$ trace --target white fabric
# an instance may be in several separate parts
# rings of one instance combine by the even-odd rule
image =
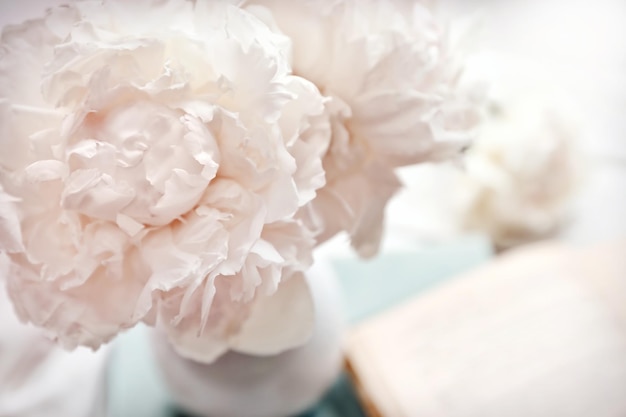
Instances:
[[[105,367],[109,349],[103,348],[96,352],[83,348],[70,352],[64,350],[45,337],[39,329],[20,323],[14,313],[2,285],[0,292],[0,417],[91,417],[104,416],[105,384]]]

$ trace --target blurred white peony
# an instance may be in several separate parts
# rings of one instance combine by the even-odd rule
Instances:
[[[577,180],[573,138],[575,134],[567,124],[553,109],[545,108],[541,100],[527,98],[522,102],[511,105],[492,103],[491,113],[478,140],[468,153],[467,162],[466,186],[472,190],[462,227],[467,230],[485,232],[490,236],[497,247],[506,248],[551,235],[563,225],[566,218],[567,204]]]
[[[485,108],[477,139],[468,150],[462,167],[450,164],[431,165],[412,172],[403,173],[408,186],[406,192],[400,196],[392,212],[395,217],[407,219],[398,226],[410,230],[409,234],[436,239],[446,238],[466,232],[484,233],[489,236],[497,248],[503,249],[547,237],[555,233],[567,222],[570,205],[581,176],[581,155],[578,151],[578,126],[575,120],[575,111],[553,87],[523,62],[516,61],[517,68],[493,72],[498,64],[490,59],[482,62],[490,65],[493,83]],[[489,73],[485,67],[479,66],[482,77]]]
[[[361,256],[368,257],[377,254],[382,234],[384,213],[388,200],[402,186],[394,171],[401,166],[454,157],[467,143],[476,118],[471,104],[457,91],[458,69],[450,53],[446,34],[439,25],[425,2],[397,0],[337,1],[312,0],[288,2],[280,0],[236,0],[293,41],[292,56],[294,73],[312,81],[328,99],[326,106],[332,125],[332,138],[329,150],[324,159],[327,182],[314,201],[314,215],[322,230],[319,240],[323,241],[342,231],[348,231],[353,246]]]
[[[46,17],[3,29],[0,49],[0,252],[7,252],[9,292],[20,318],[46,329],[66,347],[84,345],[96,348],[139,321],[162,326],[181,355],[208,362],[230,349],[251,354],[275,353],[307,341],[313,325],[313,309],[309,289],[300,273],[310,265],[315,235],[294,215],[313,199],[325,180],[321,157],[327,151],[330,129],[321,95],[312,83],[292,75],[287,58],[290,40],[272,31],[252,15],[225,2],[87,0],[49,10]]]

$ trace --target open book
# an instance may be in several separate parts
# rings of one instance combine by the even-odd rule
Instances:
[[[626,417],[626,242],[593,247],[573,247],[556,244],[540,244],[511,252],[477,269],[357,325],[350,332],[346,347],[348,366],[370,416],[401,417]]]

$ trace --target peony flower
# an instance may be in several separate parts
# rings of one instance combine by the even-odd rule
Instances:
[[[494,82],[485,106],[479,134],[467,152],[462,168],[449,164],[427,166],[406,175],[409,186],[394,208],[396,218],[410,218],[413,225],[403,224],[402,228],[413,228],[413,234],[439,239],[469,232],[486,234],[498,249],[504,249],[554,235],[566,222],[580,174],[580,155],[577,151],[578,136],[573,121],[576,110],[567,105],[567,96],[560,93],[551,79],[545,79],[543,67],[535,69],[522,62],[516,62],[516,69],[502,70],[493,77]],[[494,68],[493,61],[488,59],[489,67]]]
[[[566,219],[567,208],[577,180],[577,158],[575,150],[575,134],[566,117],[550,105],[545,98],[528,96],[515,99],[511,102],[492,102],[481,133],[467,156],[466,173],[462,181],[469,191],[465,213],[461,221],[461,227],[465,230],[481,231],[489,235],[497,248],[507,248],[548,236],[556,232]]]
[[[321,159],[329,144],[329,127],[321,95],[312,83],[291,74],[288,58],[289,39],[271,31],[252,14],[224,2],[87,0],[47,11],[47,17],[4,29],[0,49],[0,251],[8,254],[8,288],[20,318],[45,328],[68,348],[85,345],[95,348],[139,322],[162,326],[178,351],[196,360],[211,361],[229,349],[250,353],[272,353],[300,344],[308,337],[312,324],[312,303],[301,272],[312,263],[313,231],[294,216],[313,199],[325,180]]]
[[[390,197],[402,186],[394,171],[397,167],[453,157],[466,145],[475,119],[472,108],[459,92],[457,86],[458,71],[451,58],[445,34],[424,2],[398,0],[336,1],[313,0],[292,2],[277,0],[245,0],[242,4],[277,30],[288,35],[293,42],[292,57],[294,73],[312,81],[329,100],[326,108],[332,123],[331,145],[324,159],[327,183],[313,202],[314,213],[310,215],[319,223],[322,231],[318,241],[324,241],[342,230],[349,233],[353,247],[365,258],[377,252],[381,240],[384,210]]]

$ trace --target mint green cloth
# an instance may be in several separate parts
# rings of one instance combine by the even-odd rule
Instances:
[[[331,263],[339,277],[345,302],[345,311],[349,322],[354,323],[403,301],[426,289],[487,261],[492,255],[491,247],[487,240],[479,237],[468,237],[448,244],[381,254],[372,261],[361,261],[354,259],[336,259]],[[186,416],[173,405],[154,362],[148,341],[146,329],[141,327],[119,337],[111,359],[109,374],[109,417],[180,417]],[[301,417],[364,417],[348,380],[343,376],[313,410],[304,413]]]

